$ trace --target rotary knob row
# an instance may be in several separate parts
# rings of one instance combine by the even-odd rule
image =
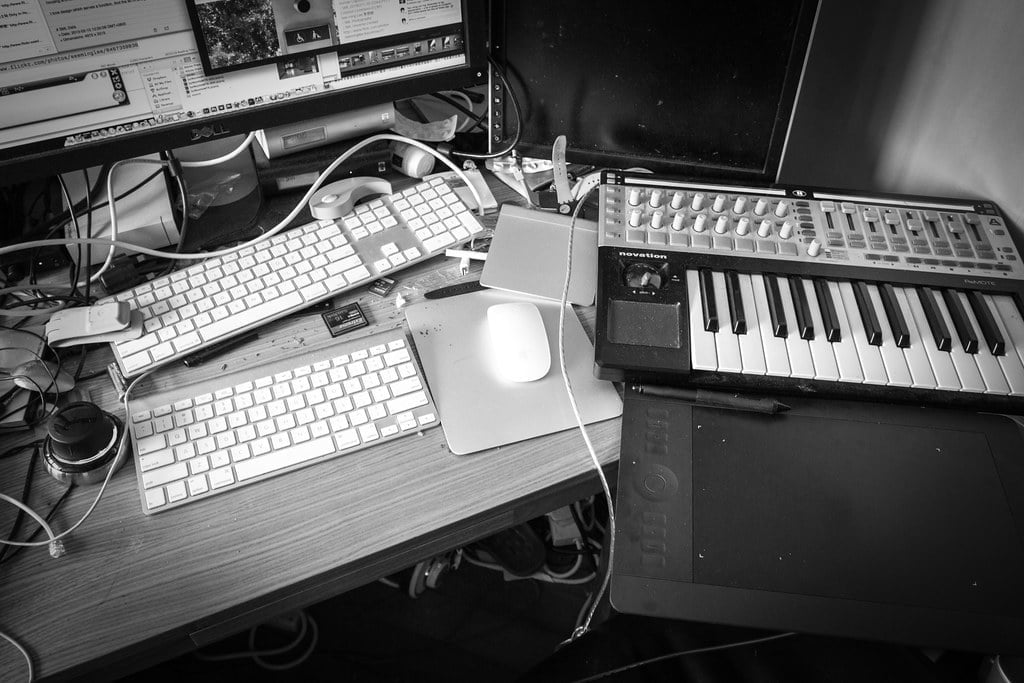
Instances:
[[[665,191],[658,189],[652,189],[647,202],[651,208],[661,208],[665,203]],[[629,190],[628,205],[637,208],[643,204],[644,192],[638,188],[633,188]],[[690,208],[695,211],[700,211],[706,206],[708,198],[704,193],[698,192],[693,195],[690,204]],[[672,193],[668,203],[673,210],[678,210],[684,206],[686,198],[684,193],[677,191]],[[766,216],[771,204],[765,198],[759,198],[754,205],[753,213],[757,216]],[[719,194],[714,197],[711,206],[713,211],[717,213],[724,211],[728,200],[725,195]],[[748,199],[744,196],[738,196],[732,206],[732,211],[737,214],[744,213],[747,209]],[[774,214],[780,218],[787,215],[789,208],[789,202],[783,199],[779,201],[774,210]]]
[[[649,226],[653,229],[661,229],[665,224],[665,211],[657,210],[651,214]],[[691,227],[693,232],[702,233],[707,229],[708,218],[706,214],[697,214]],[[725,216],[720,216],[716,219],[713,229],[716,234],[723,235],[729,232],[729,219]],[[757,235],[762,238],[768,238],[772,232],[772,221],[763,218],[758,225]],[[735,232],[740,236],[745,236],[750,232],[751,222],[749,218],[744,216],[738,220]],[[630,227],[636,228],[641,227],[643,220],[643,211],[635,208],[630,215],[628,223]],[[685,228],[685,216],[682,212],[673,215],[670,225],[672,230],[680,231]],[[792,221],[786,220],[779,230],[779,238],[786,239],[792,238],[794,227]]]

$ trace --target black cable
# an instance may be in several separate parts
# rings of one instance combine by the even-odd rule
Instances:
[[[485,159],[501,157],[506,155],[510,152],[518,145],[521,138],[522,128],[522,115],[520,105],[510,83],[504,73],[499,67],[496,61],[489,55],[488,60],[493,70],[501,81],[513,106],[516,120],[516,132],[510,143],[503,150],[496,152],[484,154],[477,154],[453,150],[452,155],[473,159]]]
[[[485,128],[483,121],[487,114],[486,110],[482,114],[478,114],[442,93],[431,93],[432,97],[454,108],[465,115],[474,122],[473,126],[466,130],[471,130],[474,128]]]
[[[29,464],[20,498],[21,502],[27,502],[34,476],[35,466],[39,453],[39,442],[35,442],[29,445],[33,446],[33,452],[29,460]],[[22,508],[18,507],[17,514],[10,530],[6,538],[9,540],[13,540],[20,530],[26,514]],[[0,563],[2,563],[7,553],[9,548],[16,547],[3,544],[0,548]]]
[[[78,291],[78,282],[81,272],[81,267],[83,255],[82,245],[77,245],[77,250],[78,258],[71,268],[70,273],[71,281],[69,295],[76,295]],[[73,204],[69,191],[62,174],[57,174],[56,178],[59,184],[66,203],[70,208]],[[71,218],[75,233],[76,238],[81,238],[82,234],[76,213],[72,210]]]
[[[181,253],[184,247],[189,226],[188,197],[187,186],[185,182],[183,170],[180,163],[175,156],[172,150],[167,150],[165,154],[169,162],[168,168],[178,187],[182,204],[181,221],[179,228],[179,237],[174,253]],[[172,258],[155,277],[157,278],[165,276],[171,273],[177,264]]]
[[[568,506],[579,533],[584,547],[587,552],[584,553],[594,573],[598,574],[598,568],[597,563],[594,559],[594,555],[597,554],[597,549],[591,544],[590,539],[585,530],[582,521],[573,503]]]
[[[86,194],[87,218],[86,238],[92,238],[92,233],[93,213],[95,210],[92,206],[92,194],[89,186],[88,171],[83,169],[84,185]],[[87,275],[85,285],[85,298],[87,302],[91,302],[91,278],[89,277],[91,269],[92,245],[88,244],[85,249],[86,259],[86,271]],[[78,370],[81,371],[81,363]]]
[[[418,105],[412,100],[407,100],[409,106],[420,123],[427,123],[429,119],[425,115]]]

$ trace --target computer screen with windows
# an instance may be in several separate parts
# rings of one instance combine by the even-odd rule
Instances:
[[[552,141],[560,134],[567,135],[569,161],[608,167],[642,166],[651,170],[697,176],[774,181],[780,164],[816,15],[817,3],[813,0],[690,2],[659,0],[630,7],[614,0],[565,0],[557,3],[538,0],[494,0],[492,51],[506,69],[522,110],[520,149],[529,156],[550,157]],[[502,116],[513,129],[514,112],[506,105]]]
[[[486,4],[462,0],[25,0],[0,6],[0,181],[12,181],[86,166],[417,95],[484,82],[486,74]]]

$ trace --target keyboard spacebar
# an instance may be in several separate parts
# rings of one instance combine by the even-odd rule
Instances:
[[[293,292],[247,309],[241,312],[203,326],[198,329],[204,341],[213,341],[253,324],[261,323],[281,313],[299,309],[307,303],[297,292]]]
[[[242,481],[275,471],[310,460],[328,455],[335,452],[335,445],[332,436],[327,436],[282,449],[254,458],[235,463],[234,468],[238,481]]]

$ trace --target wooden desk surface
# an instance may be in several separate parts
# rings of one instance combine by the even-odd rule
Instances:
[[[447,449],[441,428],[434,429],[318,464],[155,516],[143,515],[132,461],[115,475],[94,514],[66,540],[67,556],[54,560],[44,548],[24,549],[0,567],[0,628],[30,650],[38,676],[119,675],[213,642],[288,610],[312,604],[406,567],[426,557],[467,543],[600,490],[579,431],[571,430],[468,456],[455,456]],[[217,374],[327,343],[331,340],[318,313],[296,315],[262,328],[259,339],[196,370],[170,365],[139,385],[138,394]],[[479,264],[463,278],[454,259],[436,258],[395,275],[401,292],[413,302],[439,286],[479,277]],[[394,294],[383,300],[361,288],[338,299],[360,302],[372,327],[341,338],[403,324],[405,315],[394,307]],[[588,427],[601,461],[606,466],[618,460],[620,420],[615,419]],[[57,533],[76,522],[95,498],[97,487],[77,487],[51,523]],[[26,454],[0,462],[0,491],[19,496],[29,460]],[[30,502],[36,510],[47,511],[64,489],[38,466]],[[0,642],[0,680],[22,680],[26,675],[23,657],[5,642]],[[107,379],[84,383],[94,401],[123,417]],[[109,349],[91,352],[87,372],[110,361]],[[0,529],[6,534],[14,517],[13,505],[0,505]],[[593,309],[578,311],[586,328],[593,330]],[[495,194],[501,200],[515,195],[495,181]]]

